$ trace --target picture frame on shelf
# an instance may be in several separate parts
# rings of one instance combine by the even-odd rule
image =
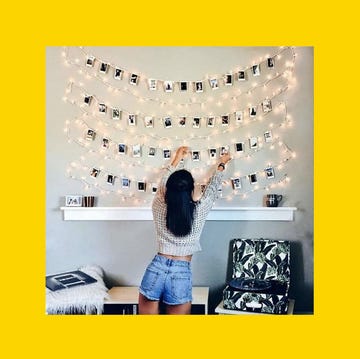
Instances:
[[[66,195],[65,198],[65,206],[68,207],[80,207],[82,206],[82,202],[83,196],[81,195]]]

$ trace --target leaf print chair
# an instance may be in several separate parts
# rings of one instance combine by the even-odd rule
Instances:
[[[290,282],[290,245],[289,241],[285,241],[265,239],[234,239],[231,241],[232,251],[232,279],[228,284],[223,291],[223,305],[225,309],[237,310],[273,314],[287,314],[288,304],[288,294]]]

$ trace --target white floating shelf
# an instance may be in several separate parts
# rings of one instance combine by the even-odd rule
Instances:
[[[210,212],[206,220],[219,221],[294,221],[294,212],[298,209],[295,207],[234,207],[224,208],[214,207]],[[64,220],[121,220],[125,221],[136,220],[146,221],[153,220],[152,212],[150,207],[60,207],[64,215]]]

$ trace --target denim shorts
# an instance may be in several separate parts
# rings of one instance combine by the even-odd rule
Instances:
[[[188,261],[169,259],[160,255],[156,255],[152,261],[148,266],[143,277],[139,290],[148,300],[161,301],[169,305],[177,305],[186,303],[192,301],[192,278],[191,263]]]

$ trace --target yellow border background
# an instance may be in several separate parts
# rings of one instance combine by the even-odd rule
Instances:
[[[178,3],[162,1],[132,2],[107,2],[84,1],[77,3],[68,0],[54,3],[30,2],[26,4],[3,4],[1,27],[2,39],[1,71],[2,109],[2,174],[1,179],[3,219],[1,242],[2,266],[2,352],[9,351],[7,357],[39,356],[81,358],[98,358],[106,356],[128,357],[235,357],[288,356],[299,355],[308,357],[351,358],[356,351],[356,331],[347,326],[358,317],[357,299],[349,278],[356,273],[356,235],[351,235],[352,209],[356,210],[357,195],[356,174],[357,162],[352,162],[351,156],[356,153],[357,132],[349,129],[350,124],[357,121],[357,100],[358,72],[355,35],[357,11],[345,0],[341,8],[321,3],[315,8],[315,2],[259,1],[248,3],[233,1],[212,2],[184,0]],[[45,47],[62,45],[142,46],[183,45],[206,46],[275,46],[279,45],[314,46],[315,62],[315,111],[314,118],[315,142],[315,315],[270,317],[242,316],[143,317],[135,316],[48,316],[44,315],[45,237],[45,68]]]

